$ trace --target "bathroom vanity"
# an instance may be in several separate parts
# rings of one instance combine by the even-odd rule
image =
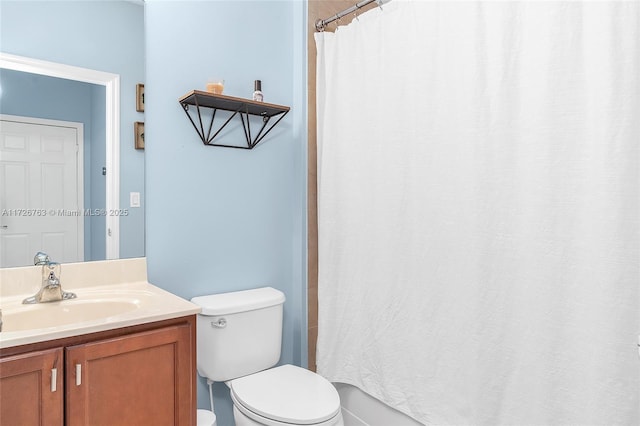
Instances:
[[[110,284],[84,286],[64,282],[64,278],[72,279],[76,272],[63,272],[63,286],[78,293],[77,299],[25,307],[19,306],[22,295],[10,295],[12,286],[19,286],[22,279],[29,282],[29,277],[6,276],[7,270],[0,271],[4,328],[0,335],[0,419],[2,424],[41,425],[133,424],[138,425],[196,425],[196,340],[195,315],[200,309],[195,305],[147,283],[144,259],[79,263],[81,269],[93,263],[110,277],[100,276]],[[32,268],[16,268],[29,275]],[[136,269],[145,275],[132,274]],[[70,264],[62,268],[74,269]]]

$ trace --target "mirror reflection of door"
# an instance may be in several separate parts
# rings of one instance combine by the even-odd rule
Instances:
[[[86,213],[83,209],[82,172],[82,124],[15,117],[3,117],[0,126],[0,267],[22,266],[29,263],[37,251],[44,250],[57,262],[73,262],[82,261],[84,257],[84,222]]]
[[[84,199],[84,209],[105,209],[107,196],[106,188],[107,180],[102,170],[106,164],[107,145],[106,140],[106,93],[105,86],[73,80],[6,69],[0,69],[0,81],[2,93],[0,100],[0,119],[8,117],[12,121],[33,122],[37,117],[40,121],[35,124],[46,124],[48,120],[56,126],[65,127],[67,123],[81,123],[83,131],[82,137],[81,164],[83,173],[80,199]],[[81,256],[71,256],[53,257],[53,253],[49,253],[55,261],[61,262],[65,259],[94,260],[105,260],[107,251],[106,228],[107,216],[84,216],[84,251]],[[27,266],[32,264],[34,251],[22,263],[12,266]],[[3,254],[0,254],[0,265],[7,266],[2,260]],[[64,182],[66,187],[76,182]],[[0,229],[0,237],[7,232]],[[44,250],[44,245],[35,250]]]

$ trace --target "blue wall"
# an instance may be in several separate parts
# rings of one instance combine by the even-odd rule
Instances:
[[[120,208],[129,208],[129,192],[140,192],[144,199],[144,151],[135,150],[133,139],[133,122],[144,121],[144,114],[135,111],[135,84],[144,82],[144,9],[142,5],[127,1],[11,1],[1,0],[0,5],[0,51],[7,53],[119,74],[121,87],[121,113]],[[144,202],[141,208],[129,209],[129,216],[120,218],[120,257],[144,256]]]
[[[146,135],[147,257],[150,282],[188,299],[194,296],[270,285],[283,291],[286,296],[281,363],[306,364],[306,54],[306,3],[298,0],[284,1],[150,1],[146,2]],[[246,150],[203,146],[177,99],[193,89],[204,90],[208,78],[215,75],[225,78],[225,95],[251,97],[254,79],[261,79],[266,102],[291,106],[291,111],[257,148]],[[231,425],[231,402],[224,384],[215,386],[216,409],[220,425]],[[224,137],[224,143],[237,143],[244,137],[237,119]],[[209,408],[206,384],[200,379],[198,387],[199,406]]]
[[[105,118],[104,114],[105,90],[103,86],[4,69],[0,69],[0,86],[2,93],[0,100],[0,113],[5,114],[82,123],[84,136],[83,150],[84,162],[84,208],[105,208],[105,179],[100,172],[105,163]],[[105,260],[105,221],[103,217],[95,216],[85,216],[84,260]]]

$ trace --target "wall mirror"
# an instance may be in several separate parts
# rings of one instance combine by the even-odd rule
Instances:
[[[0,200],[0,209],[5,211],[0,218],[0,236],[3,240],[0,255],[0,267],[27,266],[32,264],[35,246],[49,252],[53,260],[62,262],[112,259],[144,256],[144,151],[133,148],[134,121],[144,121],[144,113],[136,111],[135,97],[136,85],[144,81],[144,7],[142,2],[74,2],[52,1],[48,2],[3,2],[0,56],[0,82],[7,81],[0,89],[0,111],[3,136],[0,154],[4,200]],[[12,150],[17,151],[21,144],[20,139],[11,137],[15,120],[25,118],[36,128],[49,125],[53,128],[62,121],[57,118],[52,120],[41,112],[15,114],[6,106],[16,93],[24,93],[24,104],[32,103],[35,91],[41,92],[47,81],[55,85],[59,83],[82,85],[91,98],[91,122],[79,128],[85,145],[77,159],[78,178],[73,183],[78,186],[78,208],[61,210],[62,187],[71,186],[68,171],[36,162],[37,176],[15,166]],[[15,226],[17,216],[34,215],[49,216],[50,222],[75,213],[85,216],[79,220],[82,237],[75,237],[80,253],[77,258],[65,258],[64,248],[58,231],[34,221],[27,222],[26,228],[43,227],[39,242],[26,247],[24,235],[17,237],[7,229]],[[31,181],[41,181],[37,185],[42,201],[34,207],[23,201],[34,195],[16,189],[25,184],[19,179],[29,173]],[[69,91],[59,92],[55,99],[48,101],[57,109],[76,102]],[[24,32],[24,23],[28,21],[39,29]],[[54,155],[48,151],[36,154],[46,160]],[[23,90],[15,86],[17,81],[32,85]],[[114,34],[115,24],[127,29]],[[141,208],[132,204],[138,197]],[[68,119],[70,125],[82,120]],[[89,162],[89,149],[94,160]],[[37,234],[39,230],[29,229]]]
[[[31,124],[35,127],[47,127],[60,128],[62,120],[34,119],[30,113],[21,116],[2,114],[2,142],[0,148],[4,186],[2,190],[0,225],[3,252],[0,266],[24,266],[24,258],[35,252],[33,244],[29,244],[29,239],[42,241],[40,249],[50,251],[52,257],[61,261],[100,260],[100,256],[85,256],[85,243],[90,244],[90,238],[84,238],[85,229],[89,237],[91,221],[98,221],[104,224],[100,228],[104,229],[104,259],[115,259],[119,257],[119,209],[120,85],[120,77],[115,74],[23,57],[0,52],[0,69],[64,79],[70,81],[89,83],[103,88],[104,109],[104,121],[95,124],[99,128],[104,126],[104,139],[97,137],[99,145],[92,148],[105,150],[104,165],[106,172],[104,186],[105,197],[104,204],[97,206],[83,201],[91,197],[83,189],[84,171],[90,168],[87,164],[80,168],[79,177],[76,181],[80,186],[79,203],[71,205],[62,204],[61,187],[76,187],[69,179],[49,189],[44,181],[48,179],[55,181],[60,163],[48,164],[46,157],[56,155],[47,151],[45,146],[35,157],[44,157],[34,164],[30,172],[11,155],[25,148],[33,153],[34,148],[23,144],[17,139],[23,131],[12,126],[18,123]],[[31,205],[27,200],[32,190],[24,189],[29,174],[39,173],[33,180],[37,182],[39,193],[47,192],[56,199]],[[11,88],[19,92],[28,90],[20,84],[21,75],[4,72],[3,85],[13,84]],[[79,222],[82,229],[74,231],[75,239],[63,234],[66,226],[60,227],[58,223],[69,220]],[[19,187],[23,194],[12,194],[12,188]],[[53,135],[53,143],[58,144],[59,136]],[[56,168],[48,172],[34,169],[48,168]],[[40,200],[47,200],[47,194],[40,194]],[[76,248],[64,249],[75,242]],[[13,204],[7,198],[17,200]],[[3,95],[7,97],[8,87]],[[64,180],[64,170],[60,177]],[[88,148],[83,146],[81,153]],[[80,253],[76,257],[71,253]],[[47,239],[51,240],[48,248]]]

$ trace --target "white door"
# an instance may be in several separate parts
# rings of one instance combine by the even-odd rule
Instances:
[[[84,223],[82,173],[82,124],[7,116],[3,116],[0,122],[0,267],[32,265],[36,251],[43,251],[49,254],[52,260],[59,262],[73,262],[82,261],[84,257]]]

